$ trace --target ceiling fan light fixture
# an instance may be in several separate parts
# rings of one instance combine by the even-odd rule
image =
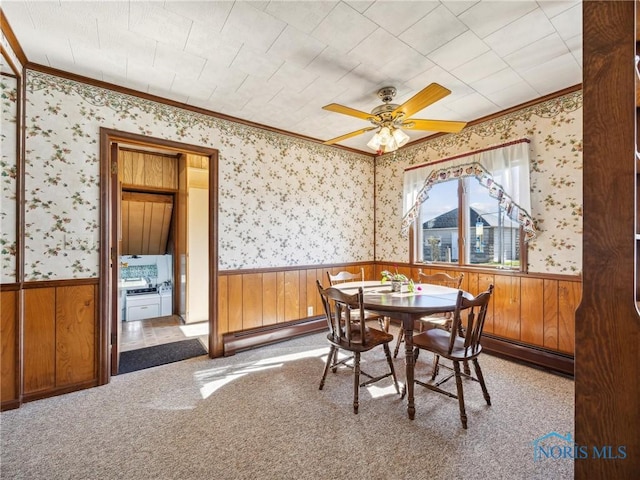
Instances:
[[[381,145],[378,132],[377,134],[376,132],[367,144],[368,147],[375,151],[381,150],[380,149]]]
[[[384,151],[385,153],[392,152],[398,149],[399,146],[393,136],[392,135],[390,139],[384,147]]]
[[[391,141],[393,137],[392,136],[389,128],[387,127],[382,127],[378,133],[377,134],[381,145],[386,145]]]
[[[395,130],[394,128],[392,135],[396,143],[398,148],[401,147],[407,143],[410,138],[405,132],[398,128],[396,128]]]

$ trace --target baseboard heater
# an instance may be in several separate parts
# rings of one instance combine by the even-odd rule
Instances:
[[[223,356],[233,356],[236,352],[285,340],[299,336],[323,331],[327,329],[327,324],[325,316],[318,316],[304,319],[286,322],[234,332],[223,334]]]
[[[484,352],[508,358],[519,360],[523,362],[566,374],[572,376],[574,375],[574,358],[569,355],[537,348],[530,345],[522,344],[490,335],[483,334],[481,343]]]

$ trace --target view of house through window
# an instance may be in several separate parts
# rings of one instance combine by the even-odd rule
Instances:
[[[473,176],[435,184],[429,192],[429,198],[420,206],[419,227],[416,233],[418,261],[427,263],[434,262],[474,265],[492,266],[502,268],[520,268],[520,225],[508,216],[497,200],[489,195],[489,190],[482,186]]]

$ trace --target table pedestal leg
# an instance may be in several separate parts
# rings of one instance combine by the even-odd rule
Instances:
[[[406,384],[408,404],[408,415],[411,420],[413,420],[415,416],[414,393],[414,375],[415,361],[413,353],[413,328],[409,328],[405,325],[404,329],[405,341],[405,351],[406,373]]]

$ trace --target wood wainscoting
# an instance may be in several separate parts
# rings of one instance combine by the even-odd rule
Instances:
[[[19,284],[3,284],[0,293],[0,378],[0,390],[1,410],[5,410],[19,407],[20,403],[19,384],[20,380],[19,345]]]
[[[420,269],[427,274],[442,272],[451,274],[464,273],[462,288],[476,295],[493,284],[495,288],[487,316],[484,331],[487,341],[483,343],[485,350],[573,375],[573,360],[575,348],[575,312],[581,300],[582,290],[581,277],[577,276],[528,273],[509,271],[478,269],[428,265],[422,266],[403,265],[398,267],[399,271],[417,280]],[[382,270],[393,268],[393,265],[378,263],[376,267],[376,279]]]
[[[98,298],[98,279],[91,279],[33,282],[23,284],[24,308],[22,362],[22,402],[82,389],[98,385],[98,314],[97,310]]]
[[[326,288],[328,284],[327,272],[334,274],[343,271],[358,273],[364,270],[364,279],[374,279],[375,263],[332,264],[320,267],[303,267],[272,270],[219,271],[218,284],[218,334],[223,346],[224,355],[232,355],[236,351],[282,340],[298,335],[326,329],[323,309],[316,285],[317,280]]]
[[[420,269],[425,273],[445,272],[450,273],[463,272],[465,276],[462,288],[477,295],[492,283],[495,288],[485,326],[485,349],[490,352],[573,375],[575,312],[581,298],[581,280],[579,276],[538,274],[489,270],[425,266],[398,265],[398,271],[417,280]],[[357,273],[364,269],[366,279],[378,279],[382,270],[395,268],[396,264],[376,263],[351,264],[264,270],[219,272],[218,333],[225,355],[232,355],[237,351],[325,329],[322,308],[316,286],[316,279],[326,286],[328,282],[326,272],[336,273],[342,270]]]

